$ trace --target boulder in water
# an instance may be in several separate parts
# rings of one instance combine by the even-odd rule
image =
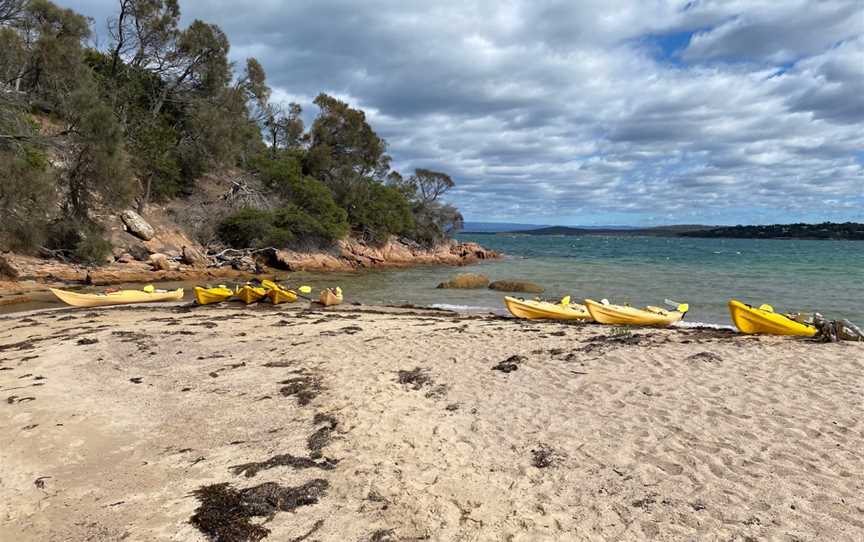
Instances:
[[[452,280],[440,283],[436,288],[443,289],[473,289],[484,288],[489,285],[489,278],[482,274],[468,273],[457,274]]]

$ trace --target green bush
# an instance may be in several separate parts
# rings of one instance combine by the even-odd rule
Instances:
[[[98,230],[91,230],[78,242],[74,249],[73,255],[76,261],[90,265],[100,265],[105,264],[111,252],[113,247],[111,243],[103,237],[103,232]]]
[[[275,235],[273,223],[273,216],[271,212],[248,208],[241,210],[222,221],[217,230],[219,238],[233,248],[247,248],[267,245]]]
[[[290,233],[291,241],[302,240],[305,244],[326,245],[345,236],[349,232],[348,213],[334,201],[332,193],[328,187],[321,182],[311,177],[303,175],[300,158],[292,152],[284,152],[276,159],[260,157],[254,161],[254,166],[263,185],[285,202],[277,210],[271,213],[270,225],[278,230]]]
[[[90,222],[84,222],[69,218],[55,221],[49,225],[46,242],[47,248],[63,252],[69,258],[78,262],[90,265],[100,265],[105,263],[112,249],[112,244],[104,238],[105,233],[104,229],[96,223]]]
[[[410,204],[403,194],[396,188],[373,181],[365,181],[354,190],[346,204],[350,224],[356,230],[362,233],[366,240],[376,243],[382,243],[391,235],[408,235],[414,230],[414,222]]]
[[[43,243],[46,233],[49,215],[56,199],[55,180],[50,171],[45,153],[33,148],[26,147],[13,151],[0,150],[0,249],[17,251],[27,253],[34,253]]]

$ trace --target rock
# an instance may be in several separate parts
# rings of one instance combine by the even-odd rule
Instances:
[[[120,213],[120,217],[130,233],[131,233],[145,241],[151,240],[155,235],[155,229],[148,223],[136,212],[132,210],[126,210]]]
[[[195,267],[207,267],[209,261],[205,255],[195,247],[186,245],[182,247],[182,261],[188,265]]]
[[[463,273],[457,275],[449,281],[440,283],[436,288],[474,289],[487,287],[489,284],[489,279],[485,275],[472,273]]]
[[[527,281],[515,280],[502,280],[492,282],[489,286],[490,289],[499,291],[510,292],[536,293],[537,294],[542,293],[546,290],[541,286]]]
[[[145,262],[148,261],[151,253],[143,246],[139,244],[136,244],[128,247],[127,253],[129,254],[137,261]]]
[[[171,269],[171,266],[167,256],[164,254],[159,253],[155,253],[149,257],[148,261],[155,271],[167,271]]]
[[[118,256],[116,261],[120,263],[131,263],[135,261],[135,258],[130,254],[128,253],[124,253],[119,256]]]
[[[242,256],[231,261],[231,265],[234,270],[252,273],[256,273],[259,271],[259,267],[255,259],[249,256]]]

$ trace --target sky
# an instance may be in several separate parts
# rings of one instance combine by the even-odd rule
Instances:
[[[318,113],[311,100],[323,91],[364,110],[372,127],[387,140],[394,167],[405,175],[420,167],[450,173],[457,185],[447,196],[469,220],[576,225],[722,224],[864,220],[864,1],[860,0],[570,0],[438,0],[432,3],[407,0],[180,0],[184,25],[197,18],[221,26],[231,41],[231,58],[240,65],[252,55],[263,64],[276,100],[302,104],[307,120]],[[58,0],[62,4],[91,17],[100,40],[116,0]]]

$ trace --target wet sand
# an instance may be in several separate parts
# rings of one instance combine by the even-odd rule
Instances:
[[[817,344],[801,339],[740,336],[713,330],[633,330],[630,334],[611,327],[528,322],[492,317],[465,317],[439,311],[344,306],[328,309],[223,306],[217,307],[171,306],[51,311],[0,318],[0,540],[254,540],[307,541],[654,540],[864,540],[864,344]]]

